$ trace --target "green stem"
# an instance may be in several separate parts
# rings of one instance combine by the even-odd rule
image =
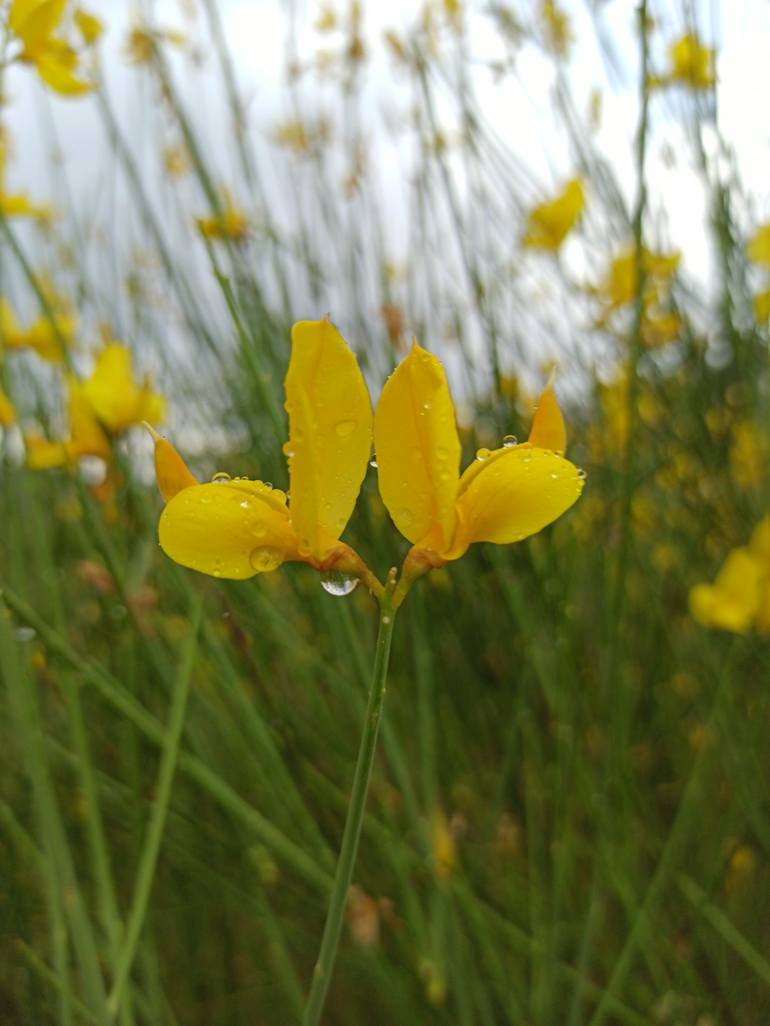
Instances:
[[[336,957],[361,831],[386,689],[386,681],[395,615],[392,599],[395,582],[392,574],[385,588],[380,604],[380,619],[374,664],[365,721],[361,739],[339,857],[322,938],[302,1019],[302,1026],[317,1026],[320,1020]]]
[[[179,753],[202,613],[202,601],[195,604],[190,620],[190,630],[183,650],[179,674],[173,694],[166,740],[161,760],[156,791],[156,799],[139,865],[133,899],[111,992],[107,1002],[108,1022],[114,1022],[120,1011],[144,921],[155,876],[155,870],[165,829],[173,784]]]

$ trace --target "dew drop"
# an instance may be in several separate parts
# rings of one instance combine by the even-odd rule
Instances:
[[[249,509],[250,505],[249,501],[245,499],[239,503],[240,508],[245,509]]]
[[[414,518],[413,512],[408,507],[403,507],[397,511],[396,518],[402,527],[408,528],[413,522]]]
[[[283,561],[283,555],[281,551],[275,548],[266,546],[262,546],[254,549],[251,553],[249,558],[252,567],[258,572],[268,572],[276,569]]]
[[[212,483],[226,483],[231,481],[231,476],[227,472],[219,471],[212,475],[211,480]]]
[[[389,624],[391,622],[391,618],[386,615],[382,617],[382,621],[381,622],[385,625]]]
[[[321,586],[328,594],[339,597],[347,596],[355,589],[359,582],[359,577],[337,570],[330,570],[321,574]]]
[[[587,472],[582,468],[578,468],[577,473],[577,477],[581,480],[585,480],[587,476]]]
[[[354,430],[356,426],[356,421],[352,420],[344,420],[338,422],[335,426],[335,432],[337,436],[343,438],[349,436]]]
[[[482,447],[477,450],[476,455],[476,460],[483,461],[487,459],[491,454],[489,448]]]
[[[375,452],[373,453],[368,465],[375,469],[379,468],[378,467],[378,463]]]
[[[559,479],[559,475],[555,472],[550,475],[553,480],[557,480]]]
[[[447,459],[449,454],[446,448],[441,447],[436,450],[436,455],[439,460],[443,460]]]
[[[516,436],[511,434],[508,434],[503,437],[502,443],[504,448],[510,448],[515,446],[518,444],[518,440]]]
[[[272,490],[274,485],[270,482],[263,482],[264,488],[268,490]]]

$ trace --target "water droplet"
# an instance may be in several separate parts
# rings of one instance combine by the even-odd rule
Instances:
[[[240,508],[246,509],[250,509],[250,504],[248,500],[245,499],[239,503]]]
[[[264,486],[264,488],[270,490],[273,488],[273,484],[270,482],[263,482]]]
[[[335,432],[337,436],[343,438],[349,436],[354,430],[356,426],[356,420],[344,420],[339,422],[335,426]]]
[[[504,436],[502,441],[503,447],[508,448],[514,447],[518,444],[518,440],[516,436],[511,434],[508,434]]]
[[[258,538],[264,537],[267,532],[267,526],[263,523],[259,522],[254,524],[253,531],[254,536]]]
[[[443,460],[447,459],[449,454],[447,449],[441,447],[436,450],[436,455],[439,460]]]
[[[337,570],[330,570],[321,574],[321,586],[328,594],[339,597],[349,595],[355,589],[359,582],[359,578],[354,575]]]
[[[490,449],[483,447],[477,450],[476,455],[476,459],[479,461],[483,461],[487,459],[490,455]]]
[[[414,519],[414,514],[409,508],[403,507],[397,511],[396,518],[402,527],[409,527],[412,523]]]
[[[429,410],[432,408],[432,404],[430,402],[427,402],[423,403],[423,409],[425,410]]]
[[[212,475],[211,480],[212,483],[226,483],[231,481],[231,476],[227,472],[219,471]]]
[[[278,549],[266,546],[262,546],[254,549],[251,553],[249,558],[252,567],[258,572],[268,572],[276,569],[283,561],[283,553]]]
[[[559,475],[555,472],[550,475],[553,480],[557,480],[559,479]]]
[[[585,480],[587,476],[587,472],[582,468],[578,468],[577,473],[577,477],[581,480]]]
[[[378,464],[376,456],[376,453],[373,453],[371,458],[369,462],[369,464],[372,468],[376,469],[378,468]]]
[[[386,625],[390,623],[392,619],[388,616],[386,615],[382,617],[382,623]]]
[[[288,441],[283,444],[282,449],[284,454],[288,459],[292,458],[295,454],[290,441]]]

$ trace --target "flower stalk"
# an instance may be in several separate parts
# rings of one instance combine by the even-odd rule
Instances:
[[[322,938],[302,1019],[302,1026],[318,1026],[323,1009],[337,953],[348,896],[354,869],[386,691],[386,682],[396,609],[393,599],[396,586],[396,571],[394,567],[390,572],[379,600],[380,610],[379,628],[367,707],[340,851]]]

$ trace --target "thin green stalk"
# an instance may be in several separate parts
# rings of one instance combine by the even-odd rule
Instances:
[[[156,866],[167,818],[174,776],[177,765],[202,612],[202,599],[198,599],[192,613],[190,632],[184,650],[178,679],[174,690],[168,728],[158,776],[157,796],[140,861],[132,905],[111,991],[107,1003],[108,1019],[113,1022],[120,1011],[125,987],[129,977],[153,885]]]
[[[360,837],[386,689],[386,681],[395,615],[392,598],[395,585],[395,574],[391,573],[380,603],[380,621],[368,703],[336,872],[320,947],[302,1020],[302,1026],[317,1026],[320,1020],[337,952]]]

